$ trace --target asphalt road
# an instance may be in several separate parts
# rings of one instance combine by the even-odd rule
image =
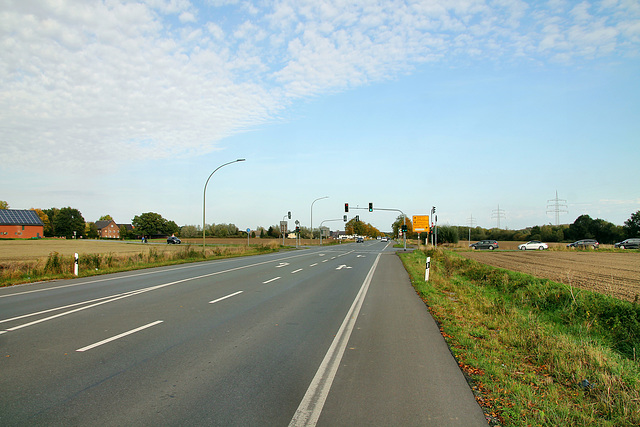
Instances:
[[[377,241],[235,259],[145,270],[74,280],[50,282],[0,289],[0,425],[137,425],[240,425],[244,426],[359,425],[487,425],[482,413],[424,304],[415,294],[397,256],[387,243]]]

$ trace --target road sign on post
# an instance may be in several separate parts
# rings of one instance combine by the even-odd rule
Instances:
[[[413,218],[413,231],[416,232],[424,232],[429,233],[430,228],[429,225],[429,216],[427,215],[414,215]]]

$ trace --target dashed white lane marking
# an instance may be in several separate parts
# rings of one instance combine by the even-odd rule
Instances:
[[[162,320],[159,320],[123,333],[96,343],[90,345],[76,350],[78,352],[83,352],[94,348],[110,342],[114,341],[118,339],[140,331],[156,325],[163,322]]]
[[[239,291],[234,293],[233,293],[217,299],[209,302],[211,304],[213,304],[226,299],[232,297],[241,293],[243,293],[243,291]]]

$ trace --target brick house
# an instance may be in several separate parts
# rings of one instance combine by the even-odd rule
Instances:
[[[112,220],[102,220],[95,223],[97,228],[99,237],[102,238],[109,238],[120,239],[120,229],[118,225]]]
[[[42,238],[44,235],[44,225],[36,212],[32,210],[0,209],[0,238],[10,239],[13,238],[20,238],[24,239],[33,238]]]

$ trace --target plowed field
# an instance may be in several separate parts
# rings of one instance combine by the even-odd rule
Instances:
[[[464,251],[459,255],[493,266],[525,273],[541,278],[545,278],[572,286],[602,293],[626,300],[633,301],[640,293],[640,253],[634,252],[622,253],[607,252],[539,251],[516,252],[506,251],[478,251],[468,252]]]

